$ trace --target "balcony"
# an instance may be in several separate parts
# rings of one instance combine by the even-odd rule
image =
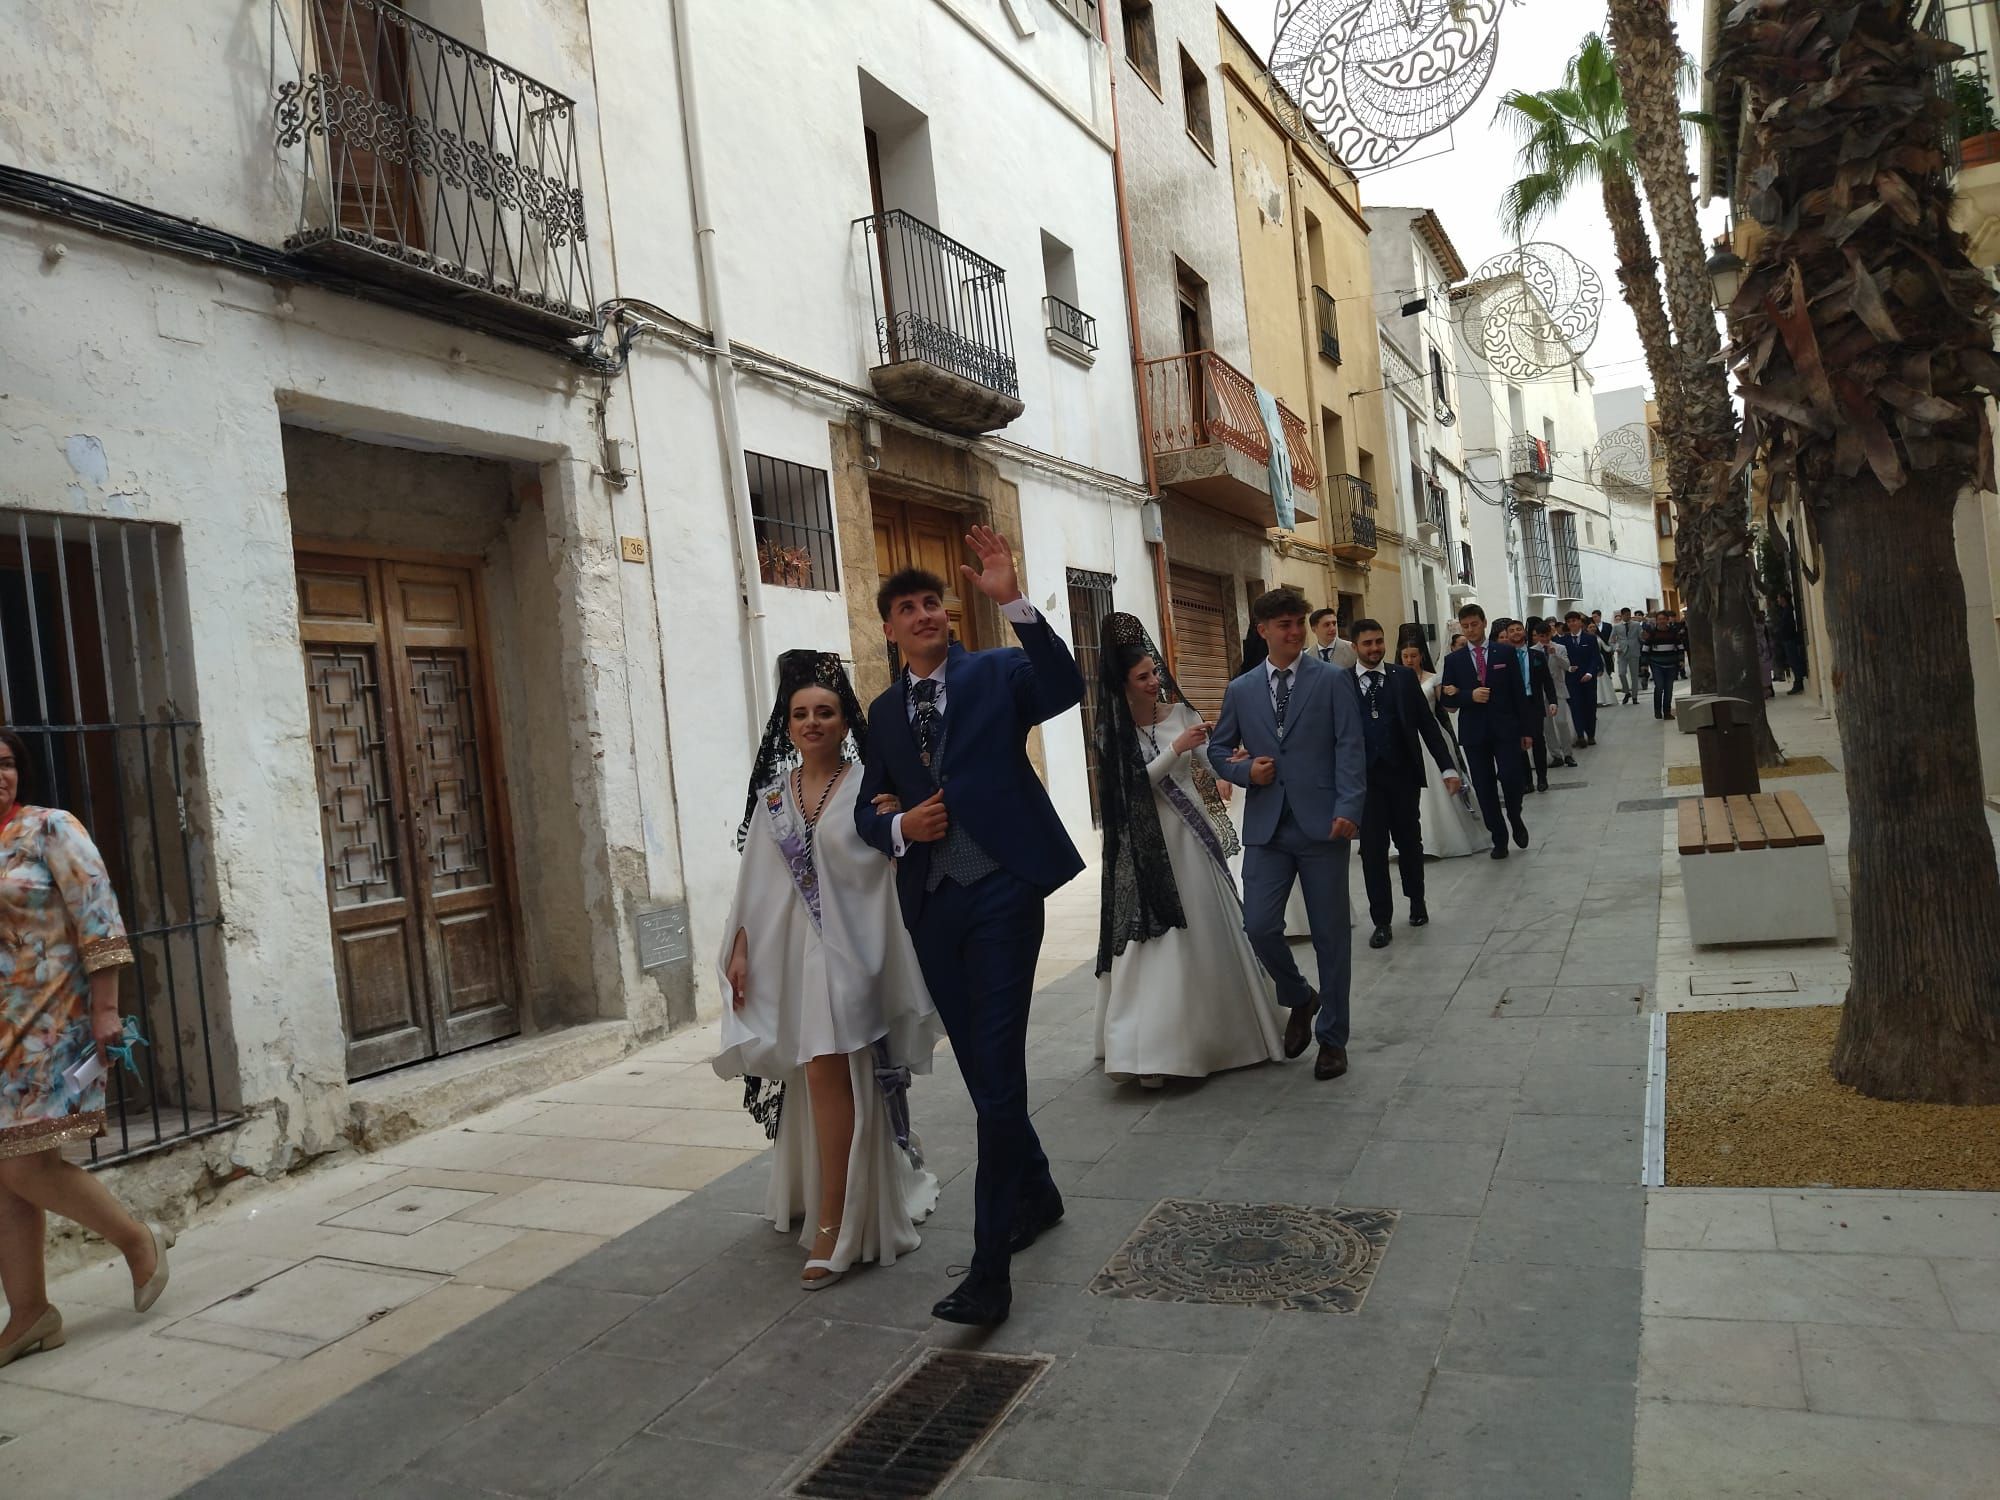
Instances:
[[[1458,545],[1458,557],[1449,590],[1450,597],[1454,603],[1462,603],[1476,597],[1477,589],[1472,547],[1470,543],[1461,541]]]
[[[1413,465],[1412,471],[1419,540],[1450,550],[1451,528],[1448,498],[1445,489],[1420,467]]]
[[[567,338],[594,328],[575,101],[382,0],[274,0],[274,36],[287,44],[278,48],[273,117],[275,144],[300,175],[301,193],[297,225],[285,248],[334,265],[355,278],[427,295],[480,321]]]
[[[1375,511],[1377,500],[1373,486],[1356,475],[1342,474],[1331,477],[1329,485],[1329,511],[1327,522],[1331,550],[1336,558],[1351,563],[1365,563],[1376,555],[1378,539]]]
[[[1003,429],[1023,412],[1003,269],[903,210],[894,210],[857,220],[870,244],[870,281],[880,362],[870,370],[871,385],[886,403],[933,426],[968,436]]]
[[[1095,319],[1061,298],[1052,294],[1043,298],[1043,305],[1047,343],[1051,349],[1085,366],[1093,365],[1098,345]]]
[[[1268,475],[1272,448],[1258,405],[1255,385],[1245,376],[1210,350],[1141,362],[1156,482],[1266,530],[1280,525]],[[1305,423],[1281,403],[1276,404],[1290,462],[1295,509],[1307,517],[1316,516],[1315,494],[1320,480]]]
[[[1547,496],[1553,476],[1552,459],[1548,443],[1542,439],[1527,435],[1519,435],[1511,441],[1509,471],[1515,487],[1526,498],[1534,499]]]

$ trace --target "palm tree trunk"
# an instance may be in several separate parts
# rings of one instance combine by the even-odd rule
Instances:
[[[1660,289],[1659,268],[1636,187],[1631,178],[1607,172],[1602,177],[1602,195],[1618,258],[1617,274],[1624,300],[1632,311],[1655,392],[1663,432],[1675,435],[1685,428],[1686,412],[1671,326]],[[1691,493],[1699,471],[1698,461],[1684,444],[1669,440],[1664,457],[1671,491],[1676,496]]]
[[[1918,618],[1961,621],[1966,610],[1948,506],[1938,503],[1933,483],[1921,478],[1891,496],[1865,472],[1820,515],[1832,664],[1842,685],[1839,724],[1850,816],[1849,866],[1852,889],[1852,978],[1831,1063],[1833,1076],[1872,1097],[1964,1104],[2000,1104],[2000,879],[1981,800],[1982,776],[1970,692],[1969,646],[1963,629],[1927,631],[1923,650],[1910,650],[1902,622]]]
[[[1704,245],[1689,186],[1677,84],[1682,53],[1669,9],[1661,0],[1609,0],[1609,29],[1638,165],[1658,240],[1677,345],[1685,424],[1678,437],[1697,466],[1697,483],[1690,491],[1676,487],[1677,575],[1697,646],[1705,632],[1713,643],[1713,690],[1744,700],[1753,719],[1760,765],[1776,765],[1784,760],[1766,721],[1754,632],[1754,588],[1747,500],[1728,480],[1735,439],[1735,417],[1723,366]],[[1695,687],[1704,687],[1697,654]]]

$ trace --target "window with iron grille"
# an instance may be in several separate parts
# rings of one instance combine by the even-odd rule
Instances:
[[[1094,688],[1100,669],[1100,640],[1103,620],[1113,611],[1113,575],[1075,568],[1067,569],[1068,596],[1073,652],[1083,679],[1092,690],[1086,691],[1081,707],[1087,781],[1094,827],[1101,823],[1096,739],[1097,721],[1097,695]]]
[[[1528,594],[1553,598],[1556,594],[1550,532],[1547,516],[1539,506],[1529,506],[1521,511],[1524,561]]]
[[[1336,301],[1323,287],[1315,286],[1313,292],[1320,354],[1338,364],[1341,358],[1338,330]]]
[[[135,958],[119,978],[120,1007],[146,1041],[132,1047],[133,1065],[114,1064],[106,1083],[107,1136],[66,1153],[91,1164],[133,1156],[222,1128],[232,1120],[218,1073],[222,1002],[219,899],[205,853],[209,812],[200,724],[194,714],[178,531],[151,525],[18,512],[0,530],[0,712],[28,746],[25,801],[73,813],[99,848]]]
[[[1565,511],[1553,512],[1550,518],[1553,542],[1552,546],[1557,596],[1573,600],[1581,598],[1580,565],[1575,514]]]
[[[1458,579],[1461,584],[1473,587],[1475,579],[1473,551],[1470,542],[1460,541],[1459,546],[1460,556],[1458,574]]]
[[[838,587],[833,519],[827,471],[747,451],[745,455],[761,579],[768,585],[830,591]]]

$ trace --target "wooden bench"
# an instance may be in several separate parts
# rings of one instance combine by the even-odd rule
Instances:
[[[1746,796],[1686,798],[1678,803],[1678,844],[1692,939],[1696,945],[1728,945],[1825,939],[1839,935],[1823,832],[1797,793],[1783,791]]]

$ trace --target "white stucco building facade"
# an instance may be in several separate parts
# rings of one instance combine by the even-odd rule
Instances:
[[[322,0],[76,8],[31,0],[0,126],[0,296],[12,311],[0,358],[0,628],[8,713],[44,760],[44,793],[92,822],[140,939],[137,994],[157,1065],[111,1154],[144,1153],[165,1194],[437,1121],[716,1011],[715,973],[748,766],[778,650],[815,646],[849,658],[865,694],[889,677],[872,588],[892,560],[953,572],[964,527],[986,521],[1014,536],[1028,594],[1070,635],[1077,607],[1156,613],[1119,253],[1105,47],[1064,4],[899,0],[863,29],[819,6],[552,0]],[[900,289],[883,333],[884,230],[910,223],[906,243],[963,249],[973,380]],[[1079,844],[1092,837],[1083,730],[1074,712],[1036,738],[1054,797]],[[974,645],[1004,641],[979,599],[961,610]],[[361,114],[395,121],[395,137],[355,135]]]

